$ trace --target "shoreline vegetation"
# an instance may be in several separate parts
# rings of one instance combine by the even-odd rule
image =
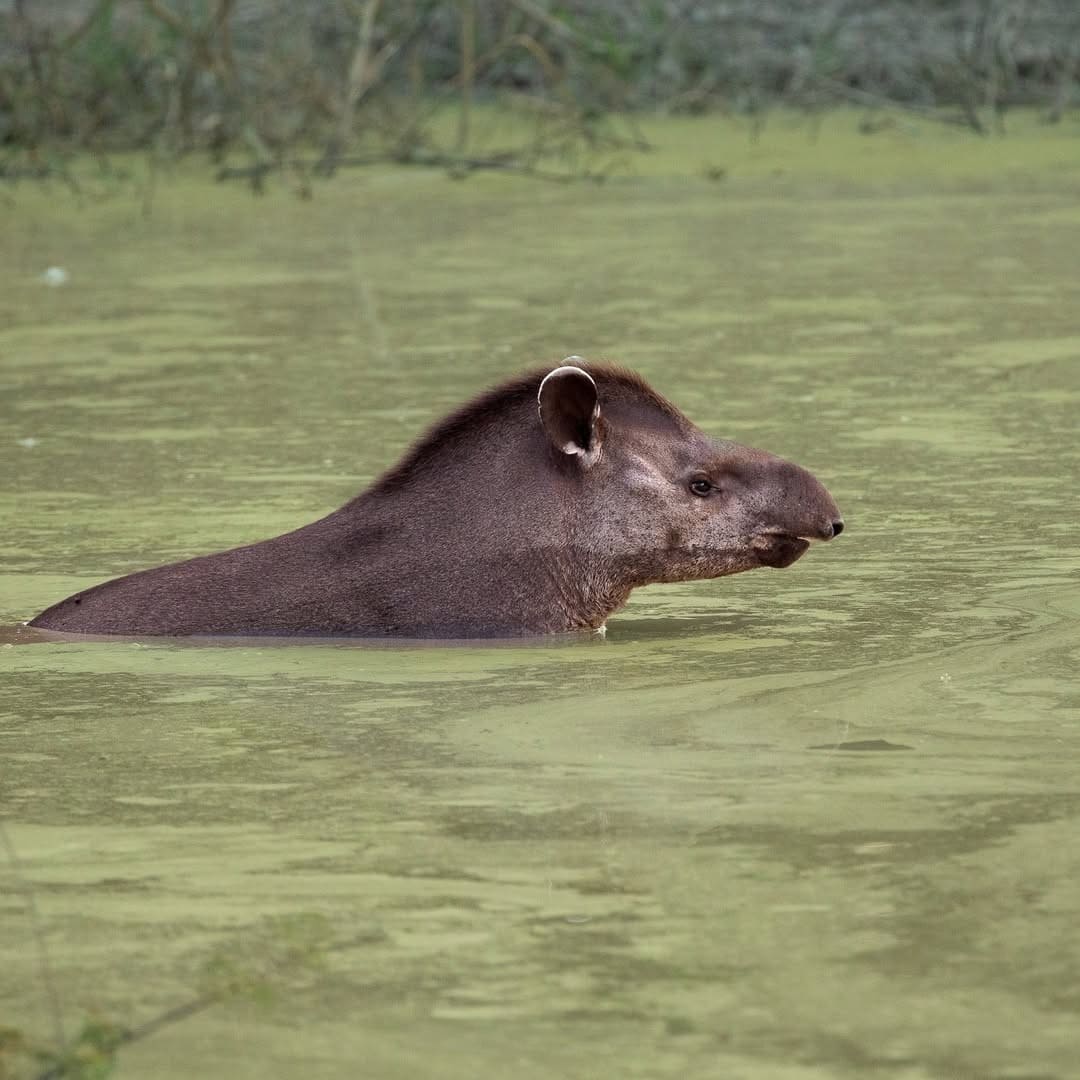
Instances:
[[[203,149],[165,158],[152,151],[119,151],[97,155],[73,151],[57,170],[0,179],[0,214],[18,205],[23,213],[52,219],[66,201],[75,211],[119,196],[145,218],[160,210],[202,207],[209,186],[236,211],[255,192],[269,200],[326,199],[345,213],[356,197],[371,198],[409,177],[419,198],[449,177],[473,176],[477,199],[494,197],[507,176],[519,176],[549,188],[586,181],[585,188],[680,185],[702,186],[724,199],[939,196],[1026,192],[1062,193],[1073,189],[1080,174],[1080,115],[1049,127],[1035,108],[1015,109],[1007,138],[983,138],[969,131],[905,117],[867,137],[858,111],[837,106],[811,118],[791,109],[776,109],[757,131],[743,117],[640,114],[633,117],[634,129],[647,144],[647,151],[597,151],[574,172],[548,174],[527,169],[458,171],[379,159],[326,176],[302,176],[282,162],[251,178],[238,154],[216,164]],[[474,108],[472,120],[476,152],[483,156],[491,146],[516,146],[523,139],[515,114],[485,103]],[[452,108],[432,115],[432,137],[447,138],[456,121]],[[297,161],[316,154],[314,147],[296,147]],[[220,183],[242,176],[245,183]]]
[[[755,147],[772,127],[800,127],[812,143],[829,118],[842,113],[863,141],[962,133],[986,143],[1042,127],[1075,141],[1080,100],[1080,6],[1058,0],[909,0],[887,5],[864,0],[810,5],[794,0],[711,2],[703,0],[573,0],[64,0],[48,5],[0,0],[0,181],[58,179],[78,192],[88,174],[106,182],[122,178],[133,154],[152,171],[191,159],[208,178],[242,182],[259,193],[276,177],[302,197],[343,169],[386,164],[437,169],[458,180],[479,171],[521,174],[547,180],[603,180],[623,172],[648,171],[658,115],[677,131],[688,118],[708,115]],[[726,179],[732,166],[705,157],[696,168],[709,179]]]

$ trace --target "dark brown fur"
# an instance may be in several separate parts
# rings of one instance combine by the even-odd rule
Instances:
[[[476,638],[599,628],[639,584],[719,576],[764,565],[785,566],[803,554],[811,538],[828,539],[842,528],[834,501],[810,473],[759,450],[710,440],[638,376],[615,367],[583,365],[574,358],[554,372],[533,371],[479,396],[436,425],[367,491],[320,521],[263,542],[133,574],[90,588],[47,609],[30,625],[69,632],[120,634],[300,634]],[[715,479],[715,490],[700,498],[687,485],[701,475]]]
[[[499,419],[524,403],[531,407],[536,401],[538,387],[551,368],[543,368],[530,371],[481,393],[435,424],[415,442],[398,463],[383,474],[372,487],[373,492],[388,492],[402,487],[412,476],[443,454],[452,452],[459,442],[472,436],[477,429]],[[605,394],[635,400],[677,421],[682,418],[682,413],[635,372],[613,365],[589,365],[588,370],[596,378],[603,380]]]

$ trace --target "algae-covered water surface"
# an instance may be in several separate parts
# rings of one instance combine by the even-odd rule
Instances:
[[[1080,140],[1069,130],[983,141],[925,131],[871,139],[768,130],[758,145],[704,121],[655,130],[660,151],[602,187],[390,171],[342,176],[302,203],[282,189],[261,199],[188,176],[161,179],[150,204],[128,192],[80,205],[63,191],[17,188],[0,209],[0,624],[0,809],[7,845],[0,866],[0,1069],[35,1075],[18,1042],[54,1046],[90,1023],[142,1030],[116,1057],[116,1077],[367,1077],[1070,1078],[1080,1063],[1080,559],[1076,487],[1080,466]],[[15,625],[75,589],[124,572],[269,536],[340,506],[397,456],[425,424],[500,376],[573,353],[637,368],[708,431],[774,450],[815,470],[840,502],[848,530],[789,569],[638,592],[601,641],[379,648],[340,642],[35,641]],[[52,265],[69,276],[52,288],[40,276]]]

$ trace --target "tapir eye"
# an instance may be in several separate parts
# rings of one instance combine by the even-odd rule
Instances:
[[[708,479],[699,477],[690,482],[690,489],[696,496],[704,497],[710,494],[713,489],[713,485]]]

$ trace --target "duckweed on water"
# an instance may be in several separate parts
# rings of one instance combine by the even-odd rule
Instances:
[[[270,981],[265,1001],[229,994],[115,1053],[115,1076],[339,1077],[362,1065],[368,1077],[568,1076],[729,1077],[1062,1076],[1075,1072],[1080,858],[1077,793],[1080,560],[1073,489],[1080,470],[1078,139],[1026,120],[1002,140],[907,126],[870,138],[836,115],[817,136],[780,117],[754,142],[728,121],[657,121],[648,132],[659,149],[604,186],[565,186],[387,170],[341,175],[304,204],[275,189],[262,200],[181,175],[159,185],[149,219],[125,196],[79,206],[54,190],[20,187],[0,224],[6,258],[0,268],[0,621],[6,622],[0,730],[0,811],[32,888],[68,1029],[95,1015],[132,1030],[212,991]],[[573,353],[633,365],[710,431],[771,448],[812,468],[837,496],[849,527],[789,570],[641,591],[599,644],[370,650],[345,644],[28,643],[12,624],[102,577],[274,534],[339,505],[398,455],[426,422],[506,372]],[[13,867],[0,867],[0,1018],[28,1044],[48,1043],[52,1024]],[[44,288],[38,275],[55,264],[72,274],[65,288]]]

